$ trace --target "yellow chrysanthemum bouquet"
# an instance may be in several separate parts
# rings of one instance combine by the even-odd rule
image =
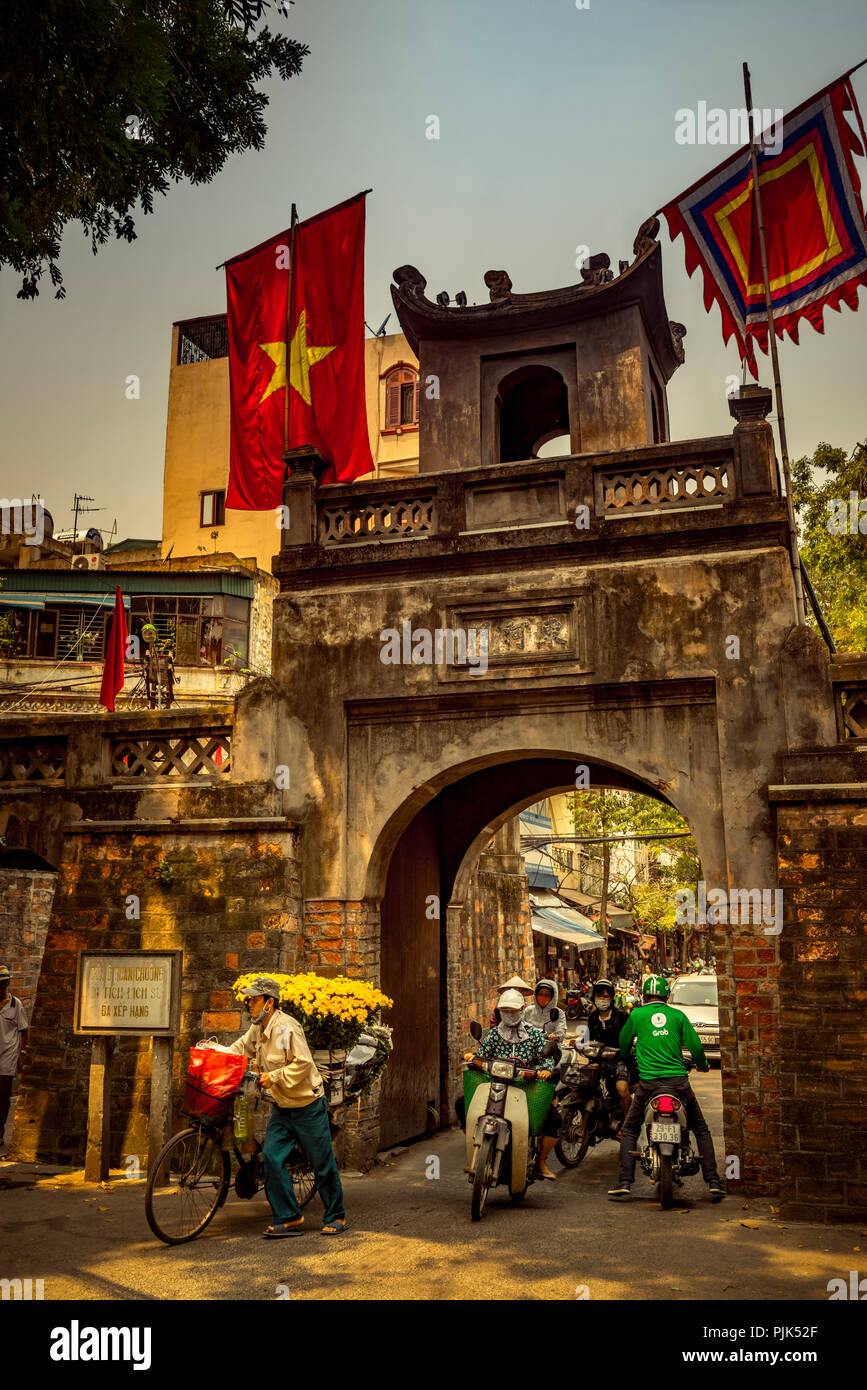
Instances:
[[[302,1024],[310,1049],[334,1052],[353,1048],[363,1030],[374,1027],[378,1010],[392,1007],[393,1001],[370,982],[341,976],[329,979],[310,972],[292,975],[268,973],[280,985],[280,1005]],[[239,1002],[243,1001],[242,991],[257,978],[261,971],[240,975],[232,985],[233,994]]]

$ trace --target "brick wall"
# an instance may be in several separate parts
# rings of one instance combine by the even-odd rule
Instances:
[[[23,1073],[11,1154],[18,1159],[78,1163],[83,1162],[91,1041],[72,1034],[76,956],[81,949],[183,948],[182,1033],[176,1041],[174,1062],[175,1100],[180,1100],[189,1046],[206,1034],[229,1042],[242,1030],[242,1017],[230,993],[231,982],[240,971],[296,969],[300,896],[293,832],[248,829],[206,833],[180,822],[157,833],[135,833],[134,825],[106,833],[80,831],[66,836],[34,1009],[28,1062]],[[112,1096],[111,1163],[117,1166],[128,1154],[146,1155],[149,1105],[150,1040],[130,1038],[119,1042],[115,1055]],[[140,898],[140,919],[128,918],[128,894]]]
[[[780,996],[779,936],[764,935],[762,923],[713,927],[713,945],[717,963],[725,1150],[724,1156],[730,1184],[740,1183],[748,1196],[771,1196],[778,1193],[780,1182],[780,1097],[779,1030]],[[739,1179],[734,1178],[728,1161],[733,1158],[739,1163]]]
[[[780,804],[777,809],[779,872],[787,906],[784,930],[779,940],[779,1088],[781,1099],[780,1149],[782,1218],[867,1222],[867,901],[867,798],[856,800],[852,788],[845,799],[823,801],[815,788],[812,804]]]

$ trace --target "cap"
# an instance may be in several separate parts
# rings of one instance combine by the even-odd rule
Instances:
[[[501,990],[518,990],[533,993],[534,986],[528,983],[517,975],[514,975],[500,986]]]
[[[9,971],[8,967],[4,965],[0,965],[0,980],[7,979],[11,979],[11,972]]]
[[[276,980],[271,977],[262,976],[256,978],[240,992],[244,998],[250,998],[258,995],[271,996],[279,1001],[280,995],[280,986]]]
[[[523,1010],[525,1001],[517,989],[508,989],[501,994],[497,1002],[497,1007],[501,1010]]]

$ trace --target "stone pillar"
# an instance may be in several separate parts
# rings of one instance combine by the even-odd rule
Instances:
[[[289,509],[289,524],[282,529],[281,548],[308,545],[316,543],[316,496],[317,480],[326,467],[325,461],[318,451],[308,445],[301,448],[286,451],[283,456],[290,472],[283,485],[283,505]]]
[[[728,397],[730,413],[737,422],[733,431],[735,479],[735,489],[737,497],[748,497],[780,494],[772,428],[765,418],[771,410],[772,394],[769,389],[754,385],[740,386],[738,392]]]

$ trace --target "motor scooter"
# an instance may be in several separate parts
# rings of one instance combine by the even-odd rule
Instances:
[[[665,1211],[672,1206],[674,1185],[680,1186],[684,1177],[694,1174],[700,1169],[700,1157],[694,1135],[689,1131],[684,1102],[675,1092],[665,1092],[664,1083],[660,1083],[660,1090],[647,1100],[643,1124],[639,1134],[635,1155],[652,1183],[658,1183],[660,1205]],[[687,1071],[693,1068],[692,1059],[684,1058]]]
[[[472,1185],[471,1214],[473,1221],[479,1221],[484,1213],[490,1188],[507,1184],[512,1201],[520,1201],[533,1181],[541,1149],[541,1128],[555,1092],[554,1084],[536,1077],[537,1068],[524,1066],[518,1058],[512,1057],[466,1064],[463,1069],[466,1110],[466,1163],[469,1181]],[[469,1031],[477,1042],[482,1038],[482,1026],[474,1019]],[[550,1040],[545,1044],[544,1055],[549,1058],[559,1051],[558,1044]]]

